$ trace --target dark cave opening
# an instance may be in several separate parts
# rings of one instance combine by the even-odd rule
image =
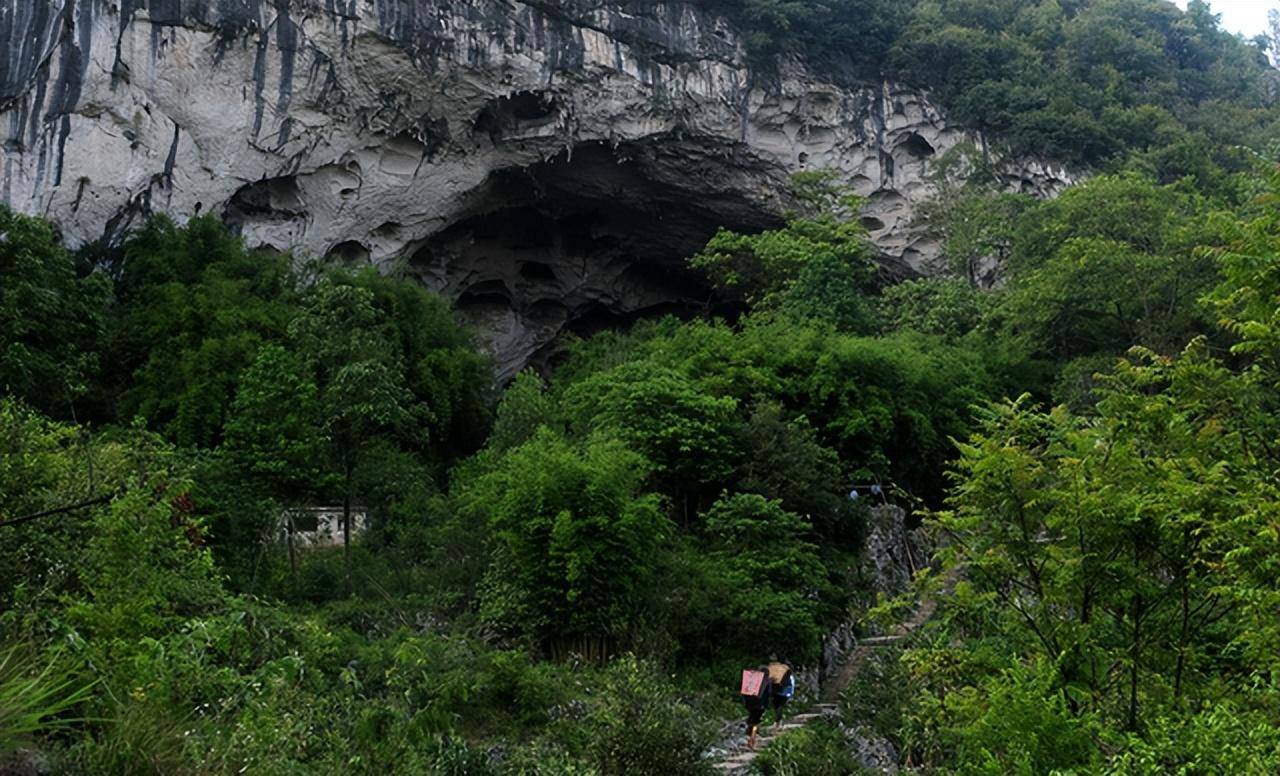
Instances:
[[[917,159],[924,159],[933,156],[936,152],[934,146],[917,133],[913,132],[900,142],[897,147],[905,150],[907,154]]]
[[[469,214],[415,246],[408,267],[430,287],[456,300],[459,311],[489,337],[503,380],[528,363],[549,362],[562,334],[588,335],[629,325],[642,318],[671,313],[687,317],[704,310],[709,291],[704,279],[686,263],[720,227],[754,232],[780,225],[778,192],[785,192],[785,178],[762,188],[760,170],[748,167],[727,148],[710,149],[691,165],[688,154],[671,159],[658,143],[614,148],[605,143],[582,144],[543,163],[494,172],[479,193]]]

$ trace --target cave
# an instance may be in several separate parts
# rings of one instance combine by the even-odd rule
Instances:
[[[305,204],[296,178],[292,176],[283,176],[254,182],[241,187],[232,197],[225,208],[224,217],[227,222],[235,226],[246,221],[277,221],[293,219],[305,213]]]
[[[506,135],[553,123],[558,118],[558,108],[553,98],[540,92],[522,91],[512,94],[499,97],[488,103],[477,116],[473,124],[476,133],[488,135],[492,142],[497,143]]]
[[[932,156],[937,152],[934,146],[918,133],[912,132],[902,141],[896,147],[903,150],[911,157],[917,159],[925,159]]]
[[[734,156],[733,148],[699,148],[692,165],[687,154],[677,162],[656,143],[616,147],[590,142],[528,167],[498,169],[473,196],[470,208],[449,225],[411,246],[406,253],[408,270],[434,290],[454,299],[459,312],[487,337],[502,381],[509,378],[526,365],[552,363],[566,333],[582,335],[627,325],[642,317],[669,313],[686,315],[704,309],[710,292],[702,278],[685,264],[720,227],[755,232],[780,225],[778,192],[785,191],[785,184],[761,186],[759,169],[752,171],[751,186],[743,183],[746,160]]]
[[[332,247],[326,255],[327,261],[350,267],[354,267],[367,264],[370,258],[370,252],[368,248],[358,241],[344,241]]]

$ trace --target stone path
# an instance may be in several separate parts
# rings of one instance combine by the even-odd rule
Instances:
[[[757,738],[757,750],[743,749],[728,755],[714,766],[718,773],[738,776],[749,772],[750,766],[760,751],[766,748],[771,742],[784,733],[804,726],[815,720],[838,714],[838,705],[834,703],[823,703],[816,706],[813,711],[804,713],[788,718],[780,725],[761,725]]]
[[[822,700],[813,710],[787,719],[779,726],[761,726],[755,751],[743,748],[729,753],[714,766],[718,774],[729,776],[740,776],[749,773],[751,764],[761,751],[768,747],[779,735],[804,726],[818,719],[839,716],[839,697],[856,676],[873,650],[897,645],[906,639],[931,617],[937,605],[932,598],[923,601],[911,618],[895,627],[889,635],[871,637],[861,640],[846,658],[839,673],[823,687]]]

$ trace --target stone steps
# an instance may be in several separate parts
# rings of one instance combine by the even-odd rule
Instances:
[[[761,726],[761,733],[757,738],[756,749],[740,751],[720,761],[714,766],[717,772],[729,776],[739,776],[748,772],[750,765],[760,753],[780,735],[803,727],[814,721],[837,713],[838,705],[830,703],[815,705],[813,711],[803,713],[787,719],[779,726]]]
[[[881,636],[869,637],[858,641],[857,646],[877,647],[886,646],[892,646],[901,642],[905,637],[905,635],[890,635],[888,636]]]

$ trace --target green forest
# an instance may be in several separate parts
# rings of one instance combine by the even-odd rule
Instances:
[[[720,229],[689,262],[727,316],[663,317],[569,341],[554,366],[497,386],[477,334],[407,272],[333,266],[297,255],[252,250],[215,217],[153,218],[119,244],[68,249],[53,224],[0,207],[0,766],[77,774],[387,773],[604,776],[715,773],[710,752],[743,727],[738,674],[775,653],[798,667],[818,665],[825,636],[845,623],[876,634],[929,598],[937,609],[902,648],[876,652],[839,699],[838,716],[782,735],[751,764],[763,776],[862,774],[846,729],[889,743],[904,772],[927,774],[1274,774],[1280,771],[1280,144],[1280,75],[1268,65],[1266,43],[1227,35],[1201,1],[1184,13],[1160,0],[704,0],[737,21],[762,62],[804,45],[813,62],[855,79],[877,70],[929,86],[957,117],[1017,152],[1068,162],[1082,180],[1051,201],[1005,193],[977,147],[942,157],[923,224],[943,244],[948,267],[936,277],[892,282],[878,271],[856,199],[823,173],[797,176],[786,224],[757,234]],[[867,566],[868,500],[847,497],[852,485],[876,482],[919,523],[936,555],[901,596],[877,595]],[[365,530],[330,547],[302,548],[287,539],[301,509],[322,503],[367,516]],[[1002,280],[988,288],[977,274],[992,265]]]

